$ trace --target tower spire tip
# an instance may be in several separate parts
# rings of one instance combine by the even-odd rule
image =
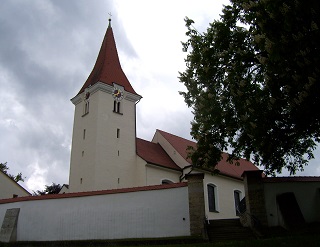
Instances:
[[[109,15],[109,19],[108,20],[109,22],[109,26],[107,27],[111,27],[111,15],[112,17],[111,13],[112,12],[108,13]]]

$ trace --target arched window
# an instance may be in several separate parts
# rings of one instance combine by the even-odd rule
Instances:
[[[120,106],[120,102],[117,102],[117,113],[120,113],[121,111]]]
[[[84,115],[88,114],[89,112],[89,101],[85,101],[84,106]]]
[[[120,113],[121,113],[121,107],[120,109],[121,103],[121,102],[114,101],[113,112]]]
[[[116,112],[117,108],[117,102],[115,100],[114,103],[113,111]]]
[[[234,193],[234,199],[235,207],[236,215],[240,215],[240,209],[239,209],[241,198],[241,191],[237,190],[235,190]]]
[[[167,179],[163,179],[162,182],[162,184],[172,184],[173,182],[171,180]]]
[[[209,212],[218,212],[217,203],[218,202],[217,197],[217,187],[213,184],[208,184],[207,186],[208,200]]]

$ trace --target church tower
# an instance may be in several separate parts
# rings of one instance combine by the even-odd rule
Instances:
[[[106,32],[95,64],[91,73],[77,95],[71,100],[75,107],[70,169],[69,184],[69,192],[75,192],[122,188],[135,186],[134,176],[136,165],[136,105],[142,97],[135,92],[121,67],[117,51],[110,19],[109,20],[109,25]]]

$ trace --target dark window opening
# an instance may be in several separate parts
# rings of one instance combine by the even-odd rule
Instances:
[[[122,114],[121,111],[121,102],[114,101],[113,110],[113,112],[117,113]]]
[[[237,217],[239,214],[240,216],[240,207],[239,209],[240,205],[241,197],[241,192],[239,191],[234,191],[234,196],[235,208]]]
[[[117,132],[117,138],[120,138],[120,129],[118,127]]]
[[[120,113],[120,102],[117,102],[117,113]]]
[[[163,179],[162,182],[162,184],[172,184],[173,182],[172,181],[167,179]]]
[[[118,102],[114,101],[114,106],[113,111],[116,112],[117,108],[117,103]]]
[[[88,114],[89,112],[89,101],[85,101],[85,103],[84,114]]]
[[[207,184],[208,200],[209,208],[209,212],[218,212],[217,209],[217,203],[216,205],[217,201],[216,198],[217,194],[216,190],[216,186],[215,186],[211,184],[209,184],[208,186]]]

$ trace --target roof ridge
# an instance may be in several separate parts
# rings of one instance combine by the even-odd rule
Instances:
[[[192,142],[196,144],[198,142],[190,140],[186,138],[179,136],[175,134],[169,133],[169,132],[158,129],[155,130],[158,131],[171,135],[175,137],[177,137],[181,139],[183,139],[187,141]]]
[[[150,142],[152,143],[152,142],[142,138],[138,137],[135,138],[138,139],[145,141]]]

